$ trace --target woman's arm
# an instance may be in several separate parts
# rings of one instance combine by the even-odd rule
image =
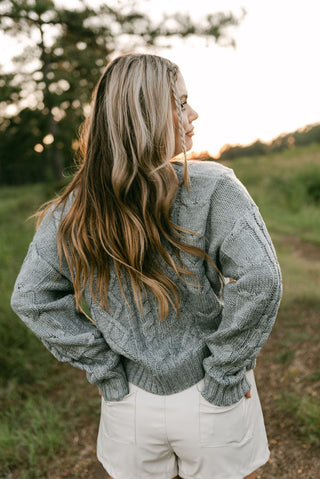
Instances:
[[[246,370],[254,367],[256,357],[267,338],[274,323],[279,305],[282,291],[280,269],[270,237],[258,209],[244,187],[236,179],[228,178],[220,190],[219,197],[213,205],[211,225],[212,229],[209,253],[218,260],[218,264],[224,277],[233,279],[224,285],[223,294],[224,308],[220,325],[217,331],[206,338],[206,343],[211,352],[210,356],[204,360],[205,376],[205,386],[202,394],[209,401],[217,405],[227,405],[239,401],[250,389],[245,376]]]
[[[66,265],[62,274],[59,273],[59,259],[57,255],[56,226],[55,217],[51,216],[44,219],[35,235],[16,281],[11,300],[12,308],[22,320],[39,338],[45,346],[59,361],[68,362],[76,367],[86,371],[88,382],[97,385],[105,399],[112,400],[119,400],[128,393],[128,384],[120,356],[111,350],[101,333],[84,314],[76,310],[72,284],[66,273]]]

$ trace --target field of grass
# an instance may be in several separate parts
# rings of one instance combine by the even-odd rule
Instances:
[[[292,149],[277,155],[253,158],[242,158],[225,164],[233,169],[249,191],[258,205],[273,240],[281,267],[283,279],[284,291],[281,305],[276,323],[271,335],[258,359],[257,372],[261,371],[260,393],[264,409],[267,426],[270,422],[269,436],[277,436],[277,432],[287,428],[286,436],[299,441],[306,447],[314,448],[315,457],[320,457],[320,406],[319,402],[320,388],[320,333],[319,329],[320,313],[320,149],[318,145],[312,145],[307,148]],[[262,473],[262,478],[280,477],[279,471],[270,465]],[[291,445],[280,434],[277,441],[277,448],[282,442],[290,450]],[[299,457],[298,451],[291,451],[290,461],[297,467],[294,456]],[[272,375],[268,380],[263,379],[266,372]],[[311,472],[309,477],[313,479],[319,477]],[[296,477],[293,473],[284,477]],[[282,457],[287,455],[282,451]]]
[[[74,401],[75,393],[63,384],[70,373],[66,365],[58,364],[42,345],[10,309],[10,299],[15,279],[34,233],[35,219],[26,220],[45,201],[52,195],[52,187],[47,185],[31,185],[20,187],[1,187],[0,192],[0,222],[1,226],[0,247],[0,289],[1,293],[0,310],[0,336],[1,340],[0,359],[0,478],[15,477],[20,479],[41,478],[46,477],[47,465],[62,449],[68,439],[68,433],[79,419],[79,412],[93,418],[97,417],[91,412],[90,404],[79,401],[75,407]],[[17,471],[18,475],[8,476],[11,471]]]
[[[281,430],[281,424],[285,423],[296,440],[312,448],[320,447],[320,410],[318,401],[320,390],[319,348],[320,288],[320,150],[318,145],[302,149],[293,149],[277,155],[238,159],[224,164],[234,169],[258,205],[274,242],[282,270],[284,286],[284,295],[275,328],[258,361],[257,372],[271,371],[270,377],[262,386],[267,427],[274,437],[273,428]],[[10,309],[10,299],[14,282],[33,235],[35,220],[25,221],[51,195],[55,187],[40,184],[20,187],[0,187],[0,219],[1,225],[0,248],[0,342],[0,477],[14,479],[92,477],[83,475],[76,465],[79,460],[79,445],[89,440],[89,424],[97,425],[99,414],[99,398],[94,388],[87,386],[83,374],[66,365],[57,363]],[[260,476],[267,479],[281,475],[275,474]],[[63,459],[66,454],[70,456],[67,460]]]

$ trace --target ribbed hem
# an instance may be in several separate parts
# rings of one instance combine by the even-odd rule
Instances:
[[[102,394],[103,398],[107,401],[119,401],[125,397],[129,392],[129,387],[128,382],[125,377],[118,375],[120,376],[110,378],[104,382],[99,384],[98,386]]]
[[[218,406],[227,406],[236,403],[247,393],[251,386],[248,382],[245,376],[240,382],[234,385],[221,385],[215,379],[204,373],[203,362],[205,358],[205,350],[198,350],[191,356],[180,359],[178,368],[174,359],[169,357],[163,360],[160,371],[148,369],[146,366],[130,361],[125,364],[125,376],[119,375],[109,379],[98,385],[103,397],[107,401],[121,401],[129,392],[129,382],[153,394],[162,395],[168,395],[180,392],[192,386],[204,378],[204,389],[201,394],[207,401]],[[253,360],[251,370],[254,366],[255,362]]]
[[[164,359],[161,365],[161,370],[157,371],[155,368],[152,372],[144,366],[133,362],[128,362],[125,367],[128,381],[145,390],[151,393],[161,395],[170,395],[184,390],[192,386],[201,380],[204,376],[203,362],[205,355],[204,350],[196,351],[194,355],[177,360],[177,358],[172,359],[169,357]],[[179,365],[177,368],[177,361]]]

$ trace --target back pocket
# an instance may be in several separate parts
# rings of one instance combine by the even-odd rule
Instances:
[[[102,398],[101,419],[103,422],[103,427],[105,434],[113,440],[122,443],[131,444],[135,444],[135,412],[136,390],[133,390],[120,401],[106,401]]]
[[[249,439],[248,402],[251,400],[244,397],[236,403],[230,406],[217,406],[210,403],[201,395],[201,387],[198,386],[199,396],[199,415],[200,443],[207,447],[240,446]]]

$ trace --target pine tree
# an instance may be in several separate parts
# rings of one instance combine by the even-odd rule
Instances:
[[[103,4],[96,8],[91,7],[83,0],[79,9],[57,7],[53,0],[2,0],[0,7],[0,26],[5,34],[25,39],[26,45],[21,54],[14,59],[15,72],[9,73],[0,72],[0,111],[2,118],[0,122],[0,182],[12,184],[50,179],[61,179],[64,170],[70,166],[77,146],[77,129],[83,120],[90,101],[90,95],[103,69],[113,53],[148,45],[157,46],[159,42],[177,36],[185,38],[194,35],[211,38],[218,42],[233,43],[227,34],[227,27],[238,24],[240,19],[231,14],[208,15],[202,24],[194,24],[188,15],[177,14],[172,17],[167,17],[157,24],[142,12],[137,10],[134,2],[118,2],[117,8]]]

